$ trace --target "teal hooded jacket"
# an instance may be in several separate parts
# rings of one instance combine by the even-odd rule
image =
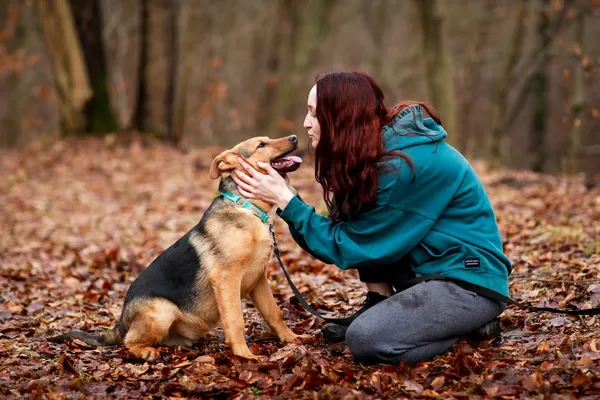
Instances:
[[[511,271],[511,263],[503,253],[501,236],[492,207],[483,185],[466,159],[444,140],[446,131],[431,118],[423,118],[420,106],[412,105],[402,110],[382,131],[385,150],[400,151],[409,156],[414,165],[415,171],[400,157],[390,157],[381,161],[377,194],[374,207],[345,221],[334,221],[315,212],[314,207],[305,204],[299,196],[293,198],[279,215],[289,226],[292,236],[302,248],[324,262],[346,269],[388,265],[393,269],[402,257],[407,257],[416,274],[439,274],[482,286],[508,296],[508,276]]]

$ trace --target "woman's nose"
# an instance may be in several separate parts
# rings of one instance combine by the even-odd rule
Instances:
[[[304,121],[303,126],[304,128],[309,129],[313,126],[310,123],[310,121],[308,117],[309,116],[307,116]]]

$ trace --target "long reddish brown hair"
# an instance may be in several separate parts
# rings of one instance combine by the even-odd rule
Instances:
[[[423,102],[403,101],[389,109],[385,106],[383,91],[367,73],[355,71],[327,73],[316,78],[317,94],[316,113],[321,132],[315,152],[315,177],[324,189],[324,199],[332,220],[347,220],[354,215],[367,211],[372,208],[375,202],[378,184],[378,172],[376,163],[387,157],[401,157],[414,170],[413,163],[407,155],[399,151],[387,152],[384,148],[382,129],[404,108],[414,104],[421,105],[435,121],[441,124],[436,111],[428,104]]]

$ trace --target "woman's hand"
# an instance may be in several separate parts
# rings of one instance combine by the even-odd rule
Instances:
[[[271,204],[276,204],[282,211],[294,196],[294,195],[287,186],[284,179],[268,163],[259,162],[257,165],[267,171],[266,175],[259,172],[240,157],[238,161],[249,175],[244,174],[235,169],[232,177],[238,186],[238,190],[243,197],[251,199],[253,198],[261,200]]]

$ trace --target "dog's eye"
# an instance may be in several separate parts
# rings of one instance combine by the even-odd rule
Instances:
[[[266,143],[264,142],[260,142],[257,148],[261,148],[266,146]]]

